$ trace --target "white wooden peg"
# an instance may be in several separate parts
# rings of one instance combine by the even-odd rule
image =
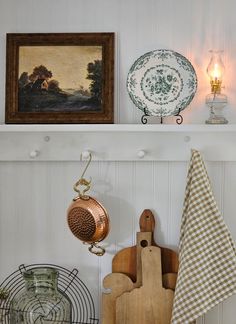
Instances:
[[[143,150],[139,150],[137,154],[138,158],[143,159],[141,158],[145,158],[144,157],[146,154],[147,153]]]
[[[91,152],[88,150],[86,150],[82,152],[81,155],[82,160],[87,160],[90,156]]]
[[[190,142],[191,141],[191,137],[189,136],[185,136],[184,139],[185,142]]]
[[[32,150],[29,154],[30,158],[34,159],[35,158],[40,154],[40,151],[38,150]]]

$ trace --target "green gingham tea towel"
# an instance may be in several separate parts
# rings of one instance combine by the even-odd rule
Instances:
[[[188,173],[181,227],[180,234],[179,269],[175,293],[171,324],[190,324],[214,306],[221,302],[236,292],[236,247],[227,227],[219,211],[213,195],[206,169],[203,161],[199,152],[193,149]]]

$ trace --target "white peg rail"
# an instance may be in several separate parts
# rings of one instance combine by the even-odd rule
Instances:
[[[185,161],[189,160],[190,154],[192,148],[200,150],[206,160],[213,161],[236,161],[236,125],[134,125],[128,125],[111,124],[107,125],[0,125],[0,161],[79,161],[81,156],[84,160],[91,152],[93,161]]]

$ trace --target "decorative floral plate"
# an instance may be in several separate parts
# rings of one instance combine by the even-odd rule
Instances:
[[[197,87],[197,77],[194,69],[191,63],[182,55],[174,51],[161,49],[149,52],[145,54],[135,61],[128,74],[127,83],[127,88],[130,96],[135,105],[145,113],[145,115],[162,117],[176,115],[190,104],[195,94]]]

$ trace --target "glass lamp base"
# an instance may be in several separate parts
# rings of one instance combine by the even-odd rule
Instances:
[[[216,94],[210,93],[212,94],[207,95],[206,99],[206,103],[207,105],[210,109],[210,117],[204,122],[207,124],[227,124],[228,122],[228,120],[224,117],[222,112],[227,103],[227,99],[226,95],[219,93],[214,93]]]
[[[228,124],[228,120],[224,117],[222,116],[218,116],[214,114],[213,116],[212,113],[208,120],[205,121],[206,124]]]

